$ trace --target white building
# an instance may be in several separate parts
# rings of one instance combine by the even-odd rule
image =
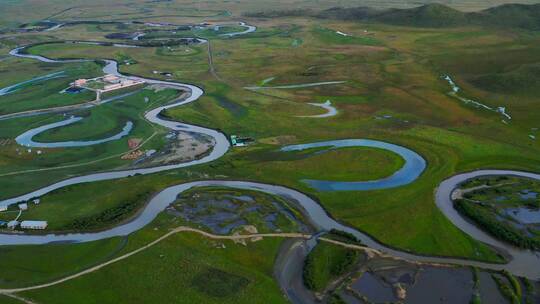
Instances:
[[[28,210],[28,206],[27,203],[22,203],[18,205],[19,209],[24,211],[27,210]]]
[[[0,206],[0,212],[5,211],[7,211],[8,207],[6,206]]]
[[[34,199],[33,202],[36,206],[37,205],[40,203],[40,199]]]
[[[21,224],[21,228],[24,229],[32,229],[41,230],[46,229],[48,225],[47,221],[22,221]]]

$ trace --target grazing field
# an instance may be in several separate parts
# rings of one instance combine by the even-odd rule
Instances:
[[[100,231],[126,223],[140,215],[150,199],[167,187],[197,180],[251,181],[286,187],[303,192],[338,222],[361,231],[388,247],[416,254],[500,263],[508,258],[457,228],[437,207],[434,196],[441,181],[462,172],[494,168],[540,172],[540,44],[538,6],[504,6],[480,12],[466,13],[453,10],[476,11],[507,1],[442,1],[453,8],[410,1],[334,0],[323,3],[301,1],[173,2],[169,1],[88,3],[26,0],[4,2],[0,18],[0,115],[63,106],[81,107],[56,113],[0,119],[0,201],[76,176],[191,161],[212,155],[207,147],[214,142],[217,156],[209,162],[143,175],[139,173],[120,179],[71,185],[41,196],[39,204],[29,203],[29,209],[20,214],[17,205],[0,212],[0,220],[48,220],[48,229],[35,233]],[[295,248],[284,248],[281,238],[266,237],[261,240],[219,240],[190,232],[180,232],[166,238],[136,254],[88,274],[51,287],[21,292],[22,296],[38,303],[150,303],[158,300],[165,303],[279,303],[287,301],[275,268],[280,257]],[[148,225],[126,237],[79,244],[50,244],[38,246],[0,246],[0,288],[21,287],[50,282],[139,249],[183,225],[216,234],[312,232],[304,213],[292,205],[288,197],[216,187],[186,190]],[[509,242],[528,248],[538,248],[537,222],[515,227],[519,209],[538,210],[537,196],[538,184],[514,178],[495,180],[472,180],[460,187],[486,186],[463,194],[461,211]],[[303,180],[372,181],[391,176],[406,164],[404,159],[391,151],[368,147],[310,149],[298,152],[283,152],[284,146],[342,139],[369,139],[399,145],[420,154],[427,166],[415,181],[398,187],[366,191],[317,191]],[[153,124],[144,117],[151,110],[191,96],[189,92],[151,84],[116,96],[106,103],[80,106],[96,99],[89,90],[74,94],[62,92],[75,79],[102,76],[103,59],[117,60],[122,74],[195,85],[204,91],[199,99],[163,111]],[[321,241],[306,258],[303,277],[311,291],[322,292],[358,265],[361,252]],[[127,136],[91,146],[50,148],[23,145],[19,136],[32,129],[81,117],[80,121],[34,134],[32,141],[43,143],[93,141],[119,134],[128,123],[134,124]],[[88,59],[84,62],[49,63],[7,55],[12,48],[25,45],[26,53],[56,59]],[[502,288],[519,294],[514,275],[496,274]],[[181,123],[210,128],[225,135],[213,137],[212,133],[188,134]],[[311,104],[328,102],[338,111],[333,117],[314,117],[324,110]],[[230,146],[225,140],[232,135],[251,139],[246,146]],[[256,26],[256,32],[227,36],[247,29],[240,21]],[[22,15],[26,4],[34,8]],[[502,216],[506,225],[502,228],[498,216]],[[199,42],[185,38],[205,38]]]
[[[399,1],[391,0],[377,1],[373,0],[327,1],[323,3],[314,3],[302,1],[278,1],[270,3],[263,1],[240,1],[233,3],[218,1],[211,1],[196,4],[188,1],[181,1],[173,3],[166,1],[160,1],[149,3],[142,1],[116,3],[112,5],[107,1],[97,1],[90,4],[80,1],[72,1],[69,6],[63,1],[53,1],[46,4],[38,1],[26,0],[28,1],[6,1],[1,20],[3,26],[11,26],[35,22],[43,19],[70,20],[108,20],[111,16],[117,19],[130,20],[148,20],[182,18],[191,19],[222,18],[232,16],[237,16],[245,12],[275,9],[277,7],[314,8],[318,9],[340,6],[348,6],[352,7],[365,6],[380,8],[407,8],[416,6],[422,3],[431,3],[435,2],[450,5],[458,9],[471,11],[508,3],[539,3],[534,0],[527,0],[511,1],[505,0],[441,1]],[[31,5],[34,9],[30,10],[26,9]]]
[[[3,271],[0,277],[0,283],[2,288],[12,288],[21,287],[48,282],[82,270],[94,265],[105,261],[111,258],[125,247],[127,241],[120,238],[114,238],[106,240],[82,244],[56,244],[48,246],[41,246],[37,245],[8,247],[3,247],[0,251],[0,255],[3,258],[1,263]]]
[[[75,300],[82,303],[92,303],[96,301],[103,303],[119,303],[150,302],[157,298],[167,302],[186,303],[200,302],[213,303],[287,303],[272,278],[273,257],[280,243],[280,239],[266,239],[246,246],[227,241],[210,241],[200,236],[188,234],[174,236],[126,260],[80,278],[47,289],[25,292],[24,296],[39,301],[53,301],[57,303],[70,303]],[[146,238],[156,237],[159,232],[147,232]],[[139,280],[144,276],[146,280]]]
[[[457,69],[447,71],[446,66],[459,63],[457,56],[432,55],[438,52],[461,52],[459,41],[470,39],[468,32],[479,30],[469,28],[444,30],[414,29],[381,25],[361,25],[354,23],[329,21],[316,25],[308,19],[295,19],[294,23],[281,21],[267,21],[261,24],[259,33],[231,39],[211,41],[216,72],[225,83],[213,78],[209,71],[206,48],[192,56],[163,56],[153,48],[116,48],[86,45],[44,45],[32,48],[31,52],[53,57],[73,58],[83,56],[111,58],[121,50],[139,63],[120,67],[127,72],[156,77],[152,70],[172,72],[173,80],[199,82],[207,92],[198,102],[167,111],[166,115],[174,119],[220,129],[229,134],[237,134],[254,138],[261,143],[245,149],[233,150],[227,157],[211,165],[188,170],[218,176],[239,177],[287,185],[313,194],[299,179],[316,177],[365,180],[387,176],[401,166],[392,153],[373,153],[359,148],[359,153],[341,150],[300,160],[284,162],[265,160],[284,144],[344,138],[373,138],[400,144],[419,152],[428,161],[428,168],[416,183],[388,191],[373,191],[358,193],[314,193],[332,215],[369,233],[383,242],[406,249],[431,254],[468,256],[479,259],[495,257],[484,247],[464,235],[439,214],[433,203],[432,193],[439,181],[456,172],[484,167],[500,167],[533,170],[540,167],[537,157],[538,143],[527,136],[534,123],[518,105],[508,104],[506,109],[514,116],[510,125],[501,124],[498,115],[466,105],[446,94],[451,88],[439,76],[448,73],[453,75],[468,96],[477,92],[463,82]],[[273,76],[272,85],[344,80],[344,84],[296,89],[253,92],[242,88]],[[378,46],[359,44],[344,45],[338,40],[328,41],[315,34],[320,27],[342,31],[351,35],[362,36],[367,29],[370,38],[380,41]],[[517,38],[497,31],[482,30],[479,34],[486,39],[475,40],[476,45],[488,44],[502,52],[509,39],[520,39],[521,43],[533,45],[537,37],[518,33]],[[326,119],[298,118],[294,116],[317,113],[317,109],[305,103],[330,99],[340,112],[338,116]],[[28,179],[23,174],[1,180],[7,186]],[[40,181],[33,179],[31,184],[13,190],[12,194],[21,193],[37,186]],[[454,39],[440,39],[429,45],[424,42],[446,34]],[[113,132],[115,126],[103,123],[98,130]],[[61,170],[52,172],[58,178],[75,170]],[[289,174],[281,174],[292,165],[302,169]],[[53,136],[66,137],[74,125]],[[291,43],[297,39],[303,40],[301,46],[295,48]],[[323,161],[329,168],[312,166],[307,163],[317,164]],[[488,104],[492,98],[472,96]],[[165,173],[164,177],[144,177],[149,179],[170,180]],[[428,58],[431,65],[425,64],[422,58]],[[322,52],[333,55],[321,57]],[[397,232],[406,227],[405,234]],[[184,62],[177,58],[190,58]],[[409,225],[412,218],[416,225]],[[340,157],[347,161],[339,162]]]

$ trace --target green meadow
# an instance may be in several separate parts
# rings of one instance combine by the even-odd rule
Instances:
[[[319,202],[332,217],[369,235],[385,245],[420,254],[456,257],[501,263],[503,259],[497,252],[460,231],[436,208],[433,193],[442,180],[458,173],[491,167],[540,172],[540,100],[538,96],[540,36],[536,32],[510,28],[489,28],[471,25],[446,28],[428,28],[300,17],[258,19],[245,17],[247,22],[258,26],[256,33],[226,39],[218,35],[238,30],[237,26],[194,33],[209,40],[210,45],[127,48],[78,44],[50,43],[28,48],[28,52],[52,58],[73,58],[130,60],[119,68],[124,73],[194,84],[206,90],[198,101],[167,110],[163,115],[169,119],[220,130],[227,135],[249,136],[255,141],[247,147],[232,147],[223,158],[210,163],[143,176],[70,186],[43,196],[41,204],[22,214],[22,219],[48,219],[50,231],[72,231],[75,223],[90,223],[76,227],[86,231],[99,230],[128,220],[139,212],[152,196],[164,188],[187,181],[211,179],[245,180],[282,185],[304,192]],[[286,301],[273,276],[273,263],[281,243],[280,239],[266,239],[243,246],[229,241],[214,241],[188,232],[169,238],[143,252],[88,275],[49,288],[21,293],[36,302],[73,303],[125,303],[161,301],[168,303],[278,303]],[[41,133],[33,140],[46,142],[99,139],[118,133],[128,120],[135,125],[128,138],[90,147],[46,149],[39,155],[16,144],[14,138],[27,130],[67,118],[59,113],[0,121],[0,140],[8,139],[0,148],[0,199],[16,196],[73,176],[127,168],[131,162],[119,159],[128,149],[129,137],[146,140],[144,149],[163,149],[166,130],[144,120],[144,112],[177,98],[178,91],[143,89],[109,103],[72,113],[85,118],[78,123]],[[74,273],[143,246],[184,222],[163,212],[149,226],[127,237],[80,244],[52,244],[44,246],[0,246],[0,287],[17,287],[48,282]],[[100,65],[95,63],[46,64],[26,59],[10,58],[0,61],[0,88],[41,75],[65,70],[66,77],[44,81],[0,98],[0,114],[86,102],[94,98],[89,92],[70,95],[58,94],[73,79],[100,75]],[[301,182],[305,179],[364,181],[388,177],[403,166],[404,160],[392,152],[370,148],[347,148],[324,151],[280,152],[285,145],[351,138],[373,139],[401,145],[419,153],[428,164],[419,179],[401,187],[371,191],[320,192]],[[105,38],[106,34],[144,29],[144,25],[78,24],[50,32],[0,36],[0,50],[5,51],[18,44],[76,39],[122,42]],[[192,22],[229,20],[228,13],[220,7],[179,10],[155,2],[148,21]],[[329,256],[347,257],[347,250],[321,243],[313,253],[314,265],[328,267],[314,268],[314,290],[321,290],[335,277]],[[57,20],[104,20],[107,16],[103,8],[93,10],[73,9],[57,14]],[[493,108],[504,107],[511,118],[464,102],[448,94],[452,90],[442,76],[450,75],[461,89],[460,95]],[[326,118],[298,117],[325,113],[323,109],[307,104],[328,100],[338,109],[338,115]],[[123,11],[123,20],[137,20],[143,13],[134,5],[111,8],[111,15]],[[271,88],[255,90],[246,87],[261,85],[266,87],[336,81],[344,83],[287,89]],[[184,37],[188,33],[157,31],[150,38]],[[265,4],[253,0],[243,11],[265,8]],[[0,219],[9,220],[14,213],[0,213]],[[477,0],[469,6],[482,7],[483,1]]]

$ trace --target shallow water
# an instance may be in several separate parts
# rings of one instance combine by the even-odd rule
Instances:
[[[222,34],[219,36],[228,37],[236,37],[234,36],[244,35],[256,31],[256,27],[251,25],[249,25],[243,22],[238,23],[238,25],[243,27],[246,28],[244,31],[229,33]]]
[[[131,131],[133,127],[133,123],[131,121],[127,121],[121,132],[106,138],[96,140],[82,141],[45,142],[37,142],[33,140],[33,137],[46,131],[75,123],[83,119],[82,117],[73,116],[65,120],[41,126],[37,128],[31,129],[16,137],[16,142],[20,145],[27,147],[52,148],[69,147],[77,147],[90,146],[112,141],[118,140],[128,135]]]
[[[359,191],[384,189],[402,186],[410,183],[416,180],[422,173],[426,166],[426,162],[420,155],[413,151],[404,147],[397,145],[379,141],[366,139],[349,139],[345,140],[338,140],[286,146],[281,149],[281,151],[299,151],[312,148],[329,147],[335,148],[350,147],[368,147],[384,149],[391,151],[401,156],[405,161],[403,167],[390,176],[382,179],[368,181],[350,182],[315,180],[307,179],[302,181],[306,183],[310,186],[320,191]]]
[[[497,304],[508,304],[507,300],[502,296],[498,289],[498,287],[495,282],[492,278],[490,273],[481,271],[479,274],[479,289],[482,303]]]
[[[315,115],[299,116],[297,117],[314,118],[324,118],[331,117],[337,115],[338,112],[336,108],[332,105],[330,100],[328,100],[324,103],[309,103],[310,105],[323,108],[327,111],[326,113]]]
[[[538,197],[538,193],[530,190],[525,190],[519,193],[520,197],[525,200],[529,200],[536,199]]]
[[[389,302],[393,302],[398,300],[394,294],[393,288],[376,277],[376,276],[369,272],[365,272],[363,275],[352,284],[352,288],[356,291],[365,296],[372,302],[376,303]]]
[[[475,106],[476,107],[481,108],[501,114],[505,119],[511,120],[512,118],[507,112],[505,107],[501,106],[494,108],[487,105],[474,100],[463,97],[459,95],[458,94],[461,89],[460,88],[452,79],[449,75],[447,75],[443,77],[449,84],[453,90],[448,94],[460,100],[466,104],[471,104]]]
[[[342,84],[346,82],[347,81],[329,81],[325,82],[317,82],[313,83],[297,84],[288,85],[266,86],[255,86],[245,87],[246,89],[253,90],[277,89],[288,89],[303,88],[319,86],[330,85]]]
[[[419,304],[423,303],[427,304],[436,303],[469,303],[473,293],[473,280],[471,271],[467,269],[440,268],[429,267],[422,270],[419,274],[414,285],[407,288],[407,295],[405,303],[410,303]]]
[[[335,229],[351,233],[367,246],[384,252],[391,255],[413,261],[457,264],[497,270],[505,269],[514,274],[534,279],[540,278],[540,269],[529,265],[539,265],[540,256],[533,252],[514,248],[496,240],[462,218],[451,205],[450,194],[460,183],[474,177],[488,175],[516,175],[540,180],[540,175],[526,172],[501,170],[480,170],[457,175],[442,182],[437,189],[436,196],[437,206],[452,223],[472,237],[507,251],[514,258],[507,264],[492,264],[456,258],[448,258],[418,255],[394,249],[377,242],[367,235],[353,228],[344,225],[332,219],[320,205],[308,196],[295,190],[280,186],[259,183],[238,181],[198,181],[169,187],[156,194],[133,221],[104,231],[92,233],[54,234],[40,235],[20,235],[0,234],[0,245],[29,244],[44,244],[54,242],[86,242],[118,236],[128,235],[146,226],[175,199],[178,194],[193,187],[201,186],[224,186],[258,191],[290,198],[296,201],[304,216],[317,230],[326,231]],[[129,177],[138,174],[148,174],[210,162],[218,159],[225,154],[230,145],[225,135],[217,131],[187,124],[160,119],[159,113],[163,110],[193,102],[202,96],[203,90],[195,86],[131,76],[127,78],[144,80],[149,83],[190,90],[191,95],[185,99],[151,110],[144,115],[151,122],[172,130],[187,129],[192,132],[202,133],[214,138],[216,145],[210,154],[201,159],[185,163],[141,169],[97,173],[70,178],[50,185],[20,196],[0,201],[0,206],[5,206],[46,194],[54,190],[76,184]],[[46,62],[79,62],[82,60],[72,60],[58,61],[35,55],[20,54],[21,47],[9,52],[14,56],[32,58]],[[104,73],[119,75],[116,62],[105,59]],[[425,167],[425,161],[418,155],[420,163]],[[413,152],[403,147],[395,146]]]
[[[511,208],[505,209],[505,213],[520,223],[525,224],[533,224],[540,223],[540,209],[531,209],[524,207],[520,207],[518,208]]]
[[[60,72],[51,73],[46,75],[40,76],[24,81],[20,82],[16,84],[5,87],[1,89],[0,90],[0,96],[3,96],[14,92],[18,90],[22,87],[28,84],[40,82],[52,79],[64,77],[66,76],[64,71],[58,71]]]

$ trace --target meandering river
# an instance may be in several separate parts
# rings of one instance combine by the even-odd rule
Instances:
[[[278,195],[290,198],[297,203],[296,207],[304,213],[306,219],[320,232],[335,229],[353,234],[367,246],[397,257],[412,261],[475,266],[482,268],[497,270],[505,269],[516,275],[536,279],[540,278],[540,256],[535,252],[516,248],[498,241],[464,220],[451,206],[450,194],[459,183],[474,177],[489,174],[509,174],[533,178],[540,180],[540,175],[525,172],[492,170],[480,171],[458,175],[442,182],[436,193],[436,202],[441,211],[459,228],[472,237],[504,251],[513,258],[508,264],[493,264],[464,259],[424,256],[398,250],[384,245],[362,232],[342,224],[330,217],[320,205],[307,195],[295,190],[281,186],[253,182],[216,180],[189,182],[166,188],[153,197],[141,213],[132,221],[101,232],[85,233],[35,235],[17,234],[0,234],[0,244],[6,245],[23,244],[44,244],[52,242],[87,242],[117,236],[127,235],[147,225],[182,192],[194,187],[209,186],[222,186],[260,191],[274,195]],[[1,207],[44,195],[54,190],[76,184],[122,178],[139,174],[148,174],[186,167],[210,162],[218,159],[226,153],[230,146],[224,134],[211,129],[163,119],[158,115],[163,110],[187,104],[196,100],[203,94],[203,90],[194,85],[149,79],[141,77],[120,75],[116,61],[104,60],[107,64],[103,69],[104,73],[119,75],[132,79],[142,80],[148,83],[166,86],[189,92],[189,97],[176,100],[168,105],[159,107],[145,113],[145,118],[151,122],[173,130],[201,133],[214,138],[216,144],[210,154],[200,159],[185,163],[148,168],[96,173],[67,179],[20,196],[0,201]],[[340,185],[330,181],[324,181],[332,184],[321,184],[323,190],[341,190],[338,188],[360,187],[353,190],[381,189],[400,186],[414,181],[422,172],[427,164],[416,152],[403,147],[378,141],[359,139],[353,139],[348,141],[335,141],[289,146],[283,150],[298,150],[313,147],[333,146],[337,147],[348,146],[372,146],[385,148],[401,155],[406,161],[404,167],[387,179],[371,182],[349,183]],[[31,58],[46,62],[73,62],[82,60],[55,60],[37,55],[20,54],[23,47],[11,50],[10,55],[21,57]]]
[[[127,122],[121,131],[114,135],[104,138],[96,140],[80,141],[45,142],[37,142],[33,140],[33,137],[48,130],[53,129],[76,123],[84,118],[81,117],[73,116],[68,119],[34,128],[27,131],[16,137],[16,142],[21,145],[28,147],[54,148],[67,147],[79,147],[95,145],[111,141],[117,140],[128,135],[131,131],[133,127],[133,123],[130,121]]]

